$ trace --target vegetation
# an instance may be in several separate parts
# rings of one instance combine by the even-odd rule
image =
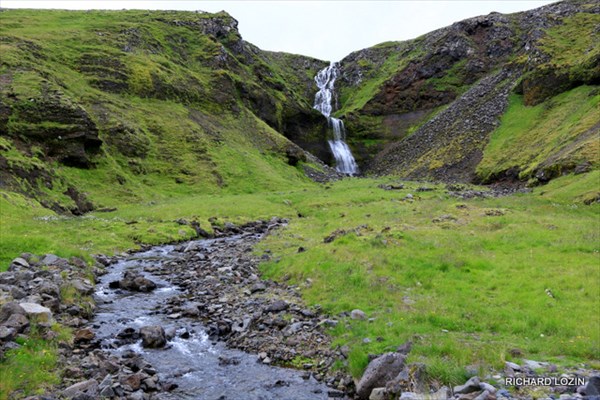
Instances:
[[[532,178],[537,169],[546,165],[567,170],[586,162],[596,166],[600,157],[598,138],[598,108],[600,104],[600,93],[597,87],[581,86],[561,94],[533,107],[528,107],[523,104],[522,96],[512,95],[509,101],[509,106],[502,118],[500,127],[493,132],[490,141],[484,151],[483,158],[477,169],[478,175],[486,182],[490,177],[515,167],[519,172],[519,178],[525,180]]]
[[[115,252],[144,243],[159,243],[192,238],[192,230],[173,221],[179,218],[198,221],[208,230],[207,218],[237,222],[276,216],[291,218],[289,226],[265,239],[258,251],[269,249],[278,261],[267,262],[261,267],[268,278],[287,279],[301,286],[306,300],[313,305],[319,304],[328,312],[334,314],[358,308],[364,310],[373,321],[344,321],[333,330],[337,344],[351,345],[348,369],[357,377],[365,366],[368,354],[391,349],[409,339],[416,343],[410,360],[426,362],[431,379],[455,384],[463,379],[465,365],[474,365],[482,369],[501,368],[504,360],[514,359],[511,349],[520,349],[524,357],[552,361],[562,365],[599,362],[598,317],[588,311],[598,307],[598,271],[598,205],[584,206],[582,201],[588,191],[596,185],[600,175],[597,171],[583,175],[565,176],[528,194],[499,198],[462,200],[449,196],[441,185],[428,192],[416,192],[416,183],[406,183],[405,190],[385,191],[376,186],[389,180],[352,179],[325,186],[308,184],[301,188],[249,194],[189,195],[145,202],[115,203],[117,211],[106,213],[96,212],[84,217],[61,217],[14,194],[4,194],[2,201],[3,268],[9,259],[24,251],[41,254],[51,252],[64,256]],[[322,240],[338,229],[349,231],[327,244]],[[415,195],[414,201],[404,199],[409,192]],[[545,289],[550,289],[554,297],[547,296]],[[296,252],[301,245],[306,251]]]

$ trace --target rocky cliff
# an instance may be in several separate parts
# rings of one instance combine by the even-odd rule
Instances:
[[[346,119],[351,144],[368,173],[381,174],[397,173],[404,177],[489,182],[507,178],[512,179],[545,181],[563,172],[589,168],[598,160],[597,136],[600,122],[597,86],[600,82],[600,1],[564,1],[526,12],[508,15],[495,13],[462,21],[407,42],[391,42],[353,53],[342,60],[343,75],[338,115]],[[549,136],[551,140],[523,139],[526,131],[543,123],[543,117],[525,126],[510,126],[518,117],[519,111],[542,108],[554,119],[554,123],[536,132],[541,136]],[[578,121],[571,121],[565,107],[574,102],[583,103]],[[589,89],[577,91],[566,103],[556,96],[584,85]],[[520,157],[510,157],[524,145],[530,147],[531,152],[521,152]],[[496,154],[500,138],[505,146],[501,157]]]

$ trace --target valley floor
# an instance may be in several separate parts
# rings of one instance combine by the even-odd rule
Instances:
[[[291,191],[248,194],[195,196],[149,201],[143,204],[115,204],[115,212],[95,212],[78,218],[57,215],[13,193],[1,193],[1,270],[23,251],[35,254],[53,253],[63,257],[78,256],[91,260],[91,254],[112,254],[144,245],[188,240],[196,235],[190,221],[198,221],[203,229],[210,230],[209,217],[215,227],[276,216],[291,219],[288,226],[267,237],[256,250],[265,259],[261,266],[264,277],[299,286],[308,305],[317,305],[341,321],[331,332],[336,344],[349,346],[347,365],[337,365],[358,377],[368,363],[368,355],[390,350],[409,340],[414,343],[409,362],[425,362],[429,379],[447,384],[464,383],[467,367],[487,374],[491,369],[502,370],[505,360],[528,359],[551,362],[559,366],[600,368],[600,318],[594,310],[600,309],[599,203],[584,205],[585,200],[596,193],[600,172],[596,171],[583,175],[562,177],[532,192],[499,197],[481,195],[488,189],[369,179],[349,179],[326,185],[307,185]],[[17,378],[19,364],[32,361],[16,351],[0,368],[3,383]],[[357,308],[365,312],[367,319],[352,320],[346,314]]]

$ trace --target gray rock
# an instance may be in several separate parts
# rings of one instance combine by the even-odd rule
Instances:
[[[523,360],[525,366],[531,369],[531,370],[535,370],[543,368],[546,364],[547,365],[546,363],[542,363],[532,360]]]
[[[166,337],[164,329],[158,325],[154,325],[150,326],[145,326],[141,328],[139,332],[142,339],[142,345],[145,347],[154,348],[158,348],[163,347],[166,343]]]
[[[358,309],[355,309],[351,311],[350,315],[351,319],[356,320],[364,320],[366,319],[366,315],[362,310]]]
[[[282,300],[278,300],[266,307],[265,306],[264,312],[280,312],[285,310],[289,308],[289,304],[286,302]]]
[[[9,328],[13,328],[18,333],[22,332],[29,324],[29,321],[25,315],[19,314],[12,314],[2,325],[7,327]]]
[[[251,287],[250,292],[252,293],[265,291],[266,290],[266,286],[264,283],[260,282],[256,283]]]
[[[3,342],[12,340],[17,332],[15,328],[4,326],[0,326],[0,341]]]
[[[449,388],[445,386],[441,388],[436,392],[432,394],[427,398],[430,400],[446,400],[450,398],[449,392]]]
[[[26,315],[25,311],[18,303],[14,302],[8,302],[3,305],[0,309],[0,323],[2,323],[8,320],[11,315],[16,314]]]
[[[454,387],[454,390],[453,390],[455,394],[465,394],[470,393],[481,390],[479,377],[475,376],[471,378],[464,384],[459,386]]]
[[[492,394],[496,393],[497,389],[493,386],[490,384],[486,382],[480,382],[480,389],[486,391],[487,391]]]
[[[585,387],[585,392],[586,396],[600,396],[600,376],[594,376],[590,377],[588,382]]]
[[[386,388],[374,388],[371,392],[370,397],[369,395],[369,400],[385,400],[386,396]]]
[[[18,258],[13,259],[11,263],[10,268],[11,271],[16,269],[23,268],[29,268],[30,266],[30,264],[24,259],[20,257],[16,257]]]
[[[521,371],[521,367],[517,364],[512,362],[507,362],[509,361],[505,362],[505,366],[513,370],[514,371]]]
[[[488,390],[484,390],[483,392],[473,399],[474,400],[487,400],[491,398],[490,392]]]
[[[374,388],[383,387],[400,373],[404,366],[406,355],[397,353],[393,353],[389,352],[379,356],[369,363],[364,373],[356,387],[357,396],[361,399],[367,399]]]
[[[35,303],[20,303],[19,305],[23,308],[29,319],[33,318],[39,323],[48,324],[52,322],[52,313],[50,309]]]
[[[399,400],[421,400],[419,396],[415,393],[411,392],[403,392],[400,397]]]
[[[89,295],[93,293],[94,289],[93,285],[87,280],[76,279],[70,282],[70,283],[72,287],[80,293],[84,295]]]
[[[79,382],[70,386],[63,390],[62,395],[68,398],[72,398],[81,393],[86,393],[88,394],[97,393],[98,386],[98,382],[94,379],[90,379],[85,381]]]
[[[46,254],[40,261],[41,264],[44,265],[53,265],[59,263],[61,259],[57,256],[53,254]]]

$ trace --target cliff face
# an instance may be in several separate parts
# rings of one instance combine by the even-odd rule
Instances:
[[[598,129],[597,92],[592,89],[578,92],[580,96],[594,98],[585,107],[585,122],[579,121],[573,127],[578,134],[556,135],[551,126],[539,131],[540,135],[553,136],[556,140],[528,143],[532,151],[515,158],[509,163],[496,163],[496,132],[512,122],[502,117],[507,112],[542,105],[560,115],[555,97],[581,85],[600,85],[600,3],[596,1],[568,1],[513,15],[492,14],[462,21],[408,42],[388,43],[353,53],[341,61],[343,75],[338,116],[345,118],[351,138],[350,143],[368,172],[379,174],[395,173],[405,177],[488,182],[506,178],[526,180],[531,178],[543,181],[581,165],[595,163],[598,158],[590,132]],[[514,128],[504,150],[508,158],[523,142],[521,128]],[[572,150],[558,162],[556,154],[578,141],[577,151]],[[554,121],[559,125],[567,125],[567,115]],[[539,153],[545,154],[546,158],[540,160]]]
[[[242,40],[237,29],[237,21],[227,14],[151,11],[67,11],[1,10],[0,15],[0,167],[3,187],[25,193],[56,210],[80,213],[95,207],[85,197],[102,198],[94,193],[119,192],[124,196],[142,196],[146,190],[159,195],[173,191],[210,192],[218,190],[250,191],[305,179],[296,164],[311,157],[287,137],[326,159],[324,122],[320,114],[312,109],[313,77],[325,62],[303,56],[265,52]]]

